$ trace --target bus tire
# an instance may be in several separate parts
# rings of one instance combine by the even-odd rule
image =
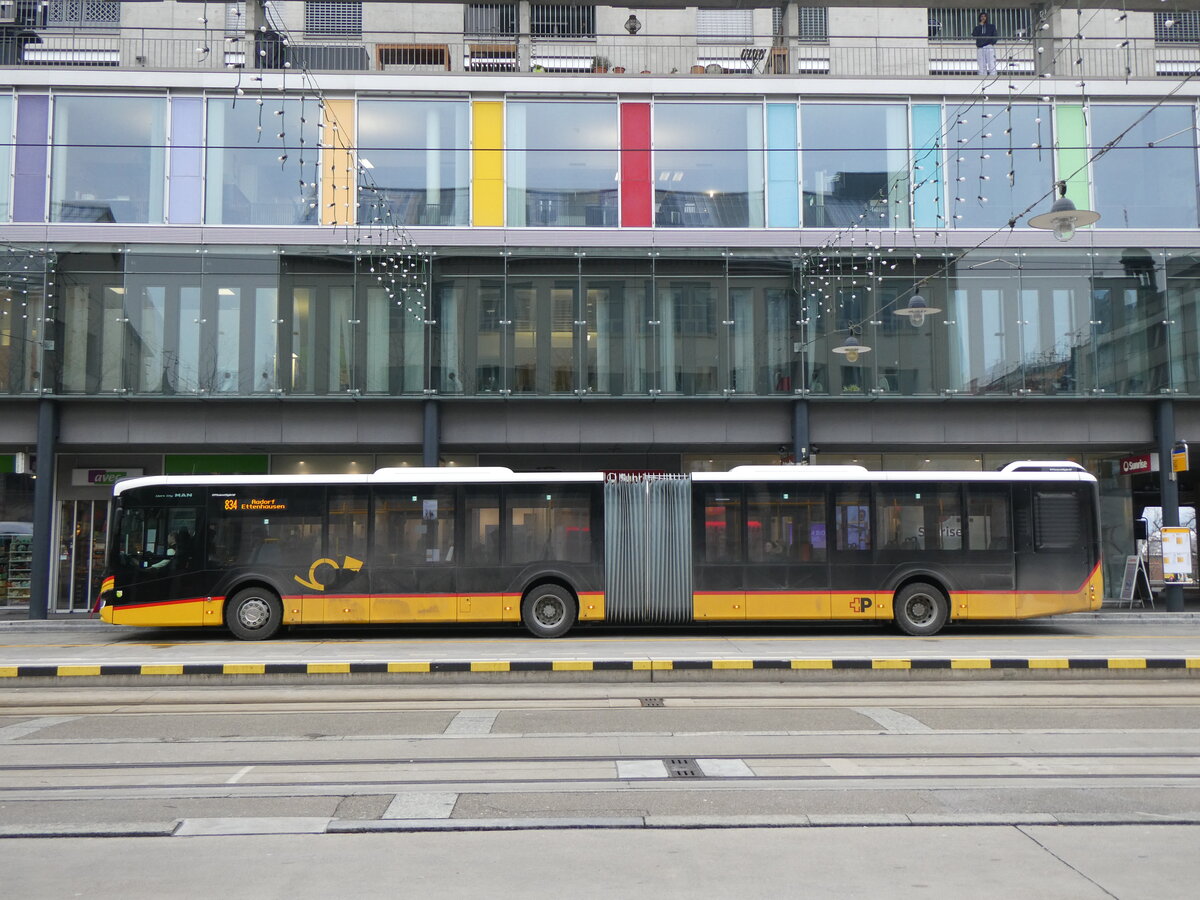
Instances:
[[[541,584],[528,591],[522,603],[522,619],[525,626],[532,635],[542,638],[557,638],[566,634],[575,623],[577,616],[577,602],[571,592],[557,584]]]
[[[265,640],[274,636],[279,630],[282,624],[283,608],[279,597],[270,590],[257,587],[250,587],[239,591],[229,600],[225,612],[226,625],[235,637],[244,640]]]
[[[944,593],[938,588],[926,583],[918,582],[906,585],[895,595],[893,603],[895,623],[901,631],[914,636],[926,636],[936,634],[945,624],[949,615],[949,603]]]

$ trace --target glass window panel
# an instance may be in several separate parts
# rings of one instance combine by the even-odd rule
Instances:
[[[587,392],[615,396],[646,393],[650,388],[649,379],[651,345],[649,339],[652,291],[652,284],[649,260],[644,256],[636,259],[584,259],[583,264],[584,329],[585,379]]]
[[[765,172],[763,110],[758,104],[658,103],[654,106],[655,180],[655,224],[661,227],[763,227]]]
[[[947,488],[929,484],[906,485],[881,485],[876,490],[877,531],[880,548],[886,550],[916,551],[957,550],[962,549],[962,519],[960,494],[957,488]]]
[[[324,489],[289,488],[273,494],[272,499],[287,509],[266,512],[249,510],[250,500],[263,499],[263,495],[253,489],[239,488],[214,495],[209,507],[209,565],[222,567],[252,563],[263,565],[288,565],[294,560],[315,560],[324,555],[323,538],[325,512]]]
[[[771,485],[760,487],[750,487],[747,491],[747,549],[750,562],[823,562],[826,557],[826,535],[825,494],[823,489],[793,485]]]
[[[427,485],[380,489],[375,498],[374,560],[389,566],[442,566],[454,562],[455,492],[453,488]]]
[[[1008,489],[967,485],[969,550],[1011,551],[1010,507],[1011,499]]]
[[[9,139],[13,131],[13,99],[11,94],[2,94],[0,98],[0,134],[4,134],[4,140],[0,141],[0,171],[3,175],[0,179],[0,223],[9,221],[11,212],[10,201],[11,184],[9,174],[12,170],[12,145]]]
[[[1173,319],[1186,328],[1187,316],[1177,317],[1174,311],[1168,311],[1168,300],[1175,301],[1165,288],[1170,284],[1163,270],[1161,253],[1139,248],[1128,248],[1124,250],[1097,250],[1092,253],[1092,299],[1091,326],[1094,374],[1089,376],[1101,393],[1122,395],[1157,394],[1170,384],[1172,355],[1182,349],[1175,344],[1176,327],[1167,323]]]
[[[498,490],[487,488],[467,488],[465,499],[465,534],[466,554],[462,563],[475,566],[497,566],[500,561],[500,503]]]
[[[840,227],[856,224],[872,227],[907,226],[909,222],[908,115],[906,106],[891,104],[806,104],[801,107],[802,162],[804,200],[803,225],[807,227]]]
[[[51,174],[51,220],[59,222],[102,222],[161,223],[164,219],[166,98],[57,96],[54,105],[54,143]]]
[[[835,495],[835,521],[836,547],[839,551],[852,550],[871,550],[872,544],[869,493],[869,489],[864,486],[846,486],[838,489]]]
[[[1169,331],[1172,366],[1172,386],[1181,392],[1193,395],[1200,394],[1200,354],[1193,352],[1200,344],[1200,254],[1190,252],[1168,251],[1166,265],[1166,280],[1171,317],[1176,323]],[[1150,319],[1148,315],[1146,321],[1149,328]]]
[[[270,100],[261,105],[243,98],[240,102],[209,98],[207,119],[205,221],[211,224],[290,225],[315,224],[318,220],[317,200],[318,124],[322,114],[321,104],[313,100]]]
[[[736,563],[742,559],[741,540],[743,515],[741,492],[738,488],[704,488],[699,499],[703,503],[704,514],[703,563]]]
[[[329,494],[328,554],[340,562],[343,557],[350,556],[361,561],[366,559],[368,522],[368,496],[365,488],[331,488]]]
[[[721,388],[719,378],[720,338],[718,330],[722,317],[718,309],[720,282],[715,279],[689,279],[664,277],[657,279],[657,312],[660,334],[660,390],[665,394],[701,395],[718,393]]]
[[[506,109],[506,173],[509,224],[514,226],[587,227],[616,226],[617,220],[618,127],[616,103],[545,102],[531,103],[510,102]]]
[[[590,530],[591,496],[587,489],[564,488],[555,490],[512,490],[507,499],[510,529],[507,541],[507,563],[520,564],[548,560],[557,560],[584,563],[591,561],[591,534]]]
[[[1197,176],[1193,107],[1167,105],[1151,110],[1144,106],[1092,104],[1089,109],[1091,121],[1091,146],[1100,148],[1115,140],[1116,145],[1092,163],[1096,209],[1101,215],[1099,228],[1196,228],[1198,223]]]
[[[361,167],[359,173],[359,223],[366,225],[469,225],[469,111],[467,102],[360,100],[358,107],[358,136]]]
[[[946,143],[950,149],[941,181],[954,227],[968,228],[1001,227],[1044,197],[1053,179],[1052,118],[1050,105],[1027,104],[991,104],[975,105],[950,119]],[[931,176],[930,172],[922,171],[922,180]]]

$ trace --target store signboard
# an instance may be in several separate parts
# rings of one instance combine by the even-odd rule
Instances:
[[[126,478],[142,476],[145,471],[141,468],[125,467],[127,468],[76,468],[72,470],[72,478],[71,482],[73,486],[110,486],[119,480]]]
[[[1121,475],[1129,475],[1151,473],[1159,471],[1158,453],[1148,453],[1120,458]]]

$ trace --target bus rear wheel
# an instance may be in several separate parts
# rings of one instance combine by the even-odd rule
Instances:
[[[949,615],[949,605],[946,597],[941,590],[929,584],[917,582],[907,585],[898,592],[893,600],[894,618],[897,626],[905,633],[916,636],[927,636],[937,633],[945,624]]]
[[[574,624],[577,616],[577,602],[569,591],[559,585],[551,584],[543,584],[531,589],[526,595],[522,604],[522,619],[525,626],[534,636],[544,638],[556,638],[565,635]]]
[[[272,591],[255,587],[242,589],[232,597],[226,607],[225,621],[230,631],[238,638],[244,640],[265,640],[274,636],[281,626],[283,610],[281,601]]]

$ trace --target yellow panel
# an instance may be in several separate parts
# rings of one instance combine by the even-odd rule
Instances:
[[[446,622],[457,622],[457,595],[445,595],[380,595],[372,598],[370,617],[371,623]]]
[[[109,624],[113,624],[113,615],[114,607],[106,605],[100,609],[100,620]]]
[[[712,667],[714,669],[744,670],[753,669],[754,665],[752,660],[736,659],[728,660],[713,660]]]
[[[669,660],[633,660],[633,670],[644,670],[667,671],[673,670],[673,662]]]
[[[323,597],[324,603],[324,623],[366,623],[371,621],[370,613],[371,609],[370,598],[365,596],[343,597]]]
[[[1028,664],[1030,669],[1064,669],[1069,668],[1069,663],[1067,659],[1063,658],[1047,658],[1045,659],[1029,659]]]
[[[57,670],[57,675],[61,677],[84,676],[98,676],[101,672],[101,667],[97,665],[93,666],[71,666],[59,666]]]
[[[0,677],[13,678],[18,677],[18,667],[14,666],[0,666]]]
[[[355,107],[353,99],[325,99],[323,113],[324,126],[321,183],[321,224],[328,225],[356,224],[356,211],[357,162],[353,150],[355,139]]]
[[[696,620],[705,620],[720,619],[725,620],[746,618],[746,596],[744,592],[707,592],[693,594],[693,615]]]
[[[747,619],[829,619],[831,612],[829,595],[827,591],[819,592],[800,591],[796,592],[747,592],[745,602]]]
[[[472,185],[473,225],[480,227],[503,226],[504,220],[503,103],[493,101],[475,101],[473,105],[473,181]]]
[[[791,662],[791,669],[833,669],[833,661],[829,659],[793,659]]]
[[[141,668],[141,675],[183,675],[183,665],[143,665]]]
[[[908,659],[872,659],[872,669],[911,669],[911,661]]]
[[[553,661],[552,666],[553,671],[592,671],[594,666],[592,661],[576,661],[567,660],[563,661]]]
[[[1145,658],[1108,658],[1108,667],[1111,669],[1145,669],[1147,665]]]
[[[1200,668],[1200,658],[1187,658],[1185,661],[1186,668],[1190,669],[1195,668]]]
[[[481,661],[477,662],[472,662],[470,670],[473,672],[506,672],[510,671],[510,662],[506,661]]]
[[[603,592],[585,592],[579,594],[579,620],[603,620],[605,616],[605,596]]]
[[[230,663],[223,665],[223,674],[230,675],[264,674],[265,670],[265,664],[246,664]]]
[[[502,595],[493,594],[473,595],[459,595],[458,600],[458,612],[457,619],[461,622],[492,622],[503,621],[503,604]]]
[[[967,607],[965,617],[972,618],[999,618],[1010,619],[1016,616],[1016,594],[1006,591],[972,591],[965,595]],[[956,614],[954,618],[960,618],[962,614]],[[958,601],[956,596],[956,607]]]
[[[962,658],[951,660],[951,669],[991,669],[991,659],[982,658]]]
[[[203,615],[204,601],[200,600],[186,601],[134,607],[113,607],[113,624],[135,626],[198,626],[204,624]]]
[[[393,662],[388,664],[388,673],[428,673],[430,670],[430,662]]]
[[[310,663],[307,667],[307,674],[348,674],[350,671],[350,663]]]
[[[881,618],[891,618],[891,594],[886,592],[856,591],[840,591],[830,593],[831,609],[831,618],[836,619],[858,619],[873,620]]]
[[[324,598],[318,595],[306,595],[300,598],[303,624],[322,624],[324,621],[325,605]]]
[[[223,598],[208,598],[204,601],[203,612],[203,621],[200,623],[204,626],[216,627],[224,625],[223,618],[224,602]]]
[[[1078,591],[1060,592],[1028,592],[1015,594],[1016,609],[1015,614],[1017,618],[1034,617],[1060,613],[1098,610],[1103,602],[1103,577],[1098,564],[1089,577]]]

